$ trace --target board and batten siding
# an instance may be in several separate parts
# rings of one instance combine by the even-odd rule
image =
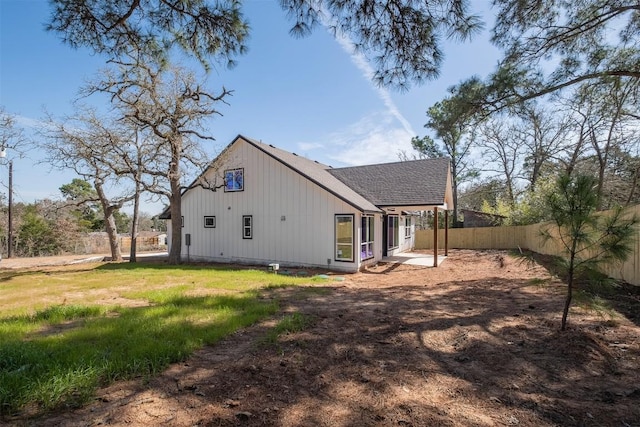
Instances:
[[[277,263],[286,266],[329,267],[336,270],[354,271],[358,269],[357,253],[353,263],[335,261],[334,219],[335,214],[354,214],[354,250],[358,252],[360,217],[360,212],[352,206],[331,194],[275,159],[242,140],[238,140],[228,151],[217,170],[209,170],[206,175],[211,181],[217,175],[217,182],[221,184],[224,170],[244,168],[244,190],[237,192],[225,192],[223,187],[213,191],[199,187],[193,188],[183,195],[182,208],[184,218],[183,237],[191,233],[191,245],[182,247],[182,258],[194,261],[237,262],[254,264]],[[251,214],[253,223],[252,239],[243,239],[242,218]],[[204,216],[216,216],[216,228],[204,228]]]

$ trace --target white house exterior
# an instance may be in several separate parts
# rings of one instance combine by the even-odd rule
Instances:
[[[414,224],[409,213],[430,206],[447,207],[447,184],[450,193],[450,175],[447,161],[443,196],[439,204],[418,204],[412,199],[407,204],[377,205],[362,194],[363,190],[356,185],[347,185],[344,181],[368,180],[366,167],[336,169],[239,135],[232,142],[211,165],[182,195],[182,260],[256,264],[264,265],[276,263],[282,266],[319,267],[348,272],[358,271],[363,266],[378,262],[384,256],[412,249],[414,244]],[[373,176],[372,184],[380,181]],[[166,211],[163,218],[169,219]]]

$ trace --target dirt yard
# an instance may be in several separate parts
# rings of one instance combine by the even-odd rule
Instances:
[[[212,347],[206,347],[185,362],[171,367],[160,377],[117,383],[99,391],[96,399],[84,408],[56,413],[37,420],[9,419],[16,425],[85,426],[441,426],[640,426],[640,288],[624,287],[611,302],[620,314],[614,317],[576,308],[571,311],[568,331],[559,331],[565,287],[541,266],[522,263],[503,252],[451,251],[448,259],[438,268],[385,265],[306,289],[283,289],[266,292],[264,298],[280,298],[284,313],[301,312],[312,320],[305,331],[283,336],[276,346],[259,341],[276,319],[249,328]]]

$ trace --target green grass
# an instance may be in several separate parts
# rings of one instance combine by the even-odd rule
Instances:
[[[28,404],[45,410],[61,407],[77,407],[87,402],[99,387],[117,380],[140,377],[147,378],[164,370],[169,364],[183,360],[202,346],[215,343],[231,333],[278,312],[278,301],[259,298],[261,289],[308,283],[310,279],[283,277],[255,270],[232,270],[199,266],[174,267],[113,264],[73,270],[63,269],[25,273],[3,273],[0,277],[0,292],[9,307],[0,314],[0,414],[17,413]],[[274,333],[280,334],[295,330],[306,323],[303,317],[294,315],[281,321]],[[122,301],[133,301],[139,306],[127,306]],[[120,305],[109,305],[106,301],[119,300]]]
[[[262,344],[276,344],[281,335],[289,334],[301,331],[307,328],[311,324],[312,320],[309,316],[304,315],[300,313],[293,313],[293,314],[284,316],[277,324],[277,325],[268,332],[262,340]]]

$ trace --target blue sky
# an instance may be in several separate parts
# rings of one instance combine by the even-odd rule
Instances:
[[[499,57],[499,51],[488,42],[490,25],[470,42],[445,44],[445,59],[440,78],[403,93],[378,88],[369,79],[370,68],[366,61],[352,54],[348,40],[337,40],[320,27],[309,38],[297,39],[289,35],[290,24],[275,0],[246,0],[244,11],[252,28],[248,54],[237,58],[238,66],[229,71],[218,65],[207,77],[208,87],[215,92],[223,86],[235,92],[227,100],[231,105],[220,107],[223,116],[211,120],[209,132],[217,141],[207,144],[207,150],[213,157],[239,133],[336,167],[396,161],[401,150],[411,152],[410,137],[425,135],[426,109],[445,96],[448,87],[474,74],[484,76],[493,70]],[[72,112],[71,104],[83,82],[93,78],[104,65],[104,58],[83,49],[75,50],[61,43],[55,34],[43,31],[50,11],[47,0],[0,0],[0,103],[8,113],[17,116],[21,125],[28,127],[43,118],[45,110],[58,117]],[[14,200],[28,202],[45,198],[60,198],[59,187],[75,178],[72,174],[49,169],[38,152],[32,152],[25,158],[14,158]],[[485,14],[490,13],[490,1],[476,0],[472,5],[473,10]],[[6,193],[7,171],[0,165],[0,193]],[[162,205],[146,205],[145,210],[153,215],[162,209]]]

